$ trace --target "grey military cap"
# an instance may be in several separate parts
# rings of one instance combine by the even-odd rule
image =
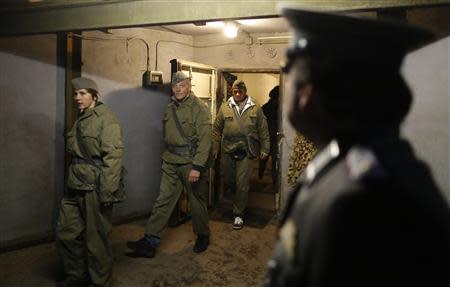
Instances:
[[[183,72],[179,71],[177,72],[172,74],[172,79],[171,84],[173,85],[178,83],[187,79],[191,79]]]
[[[245,91],[247,90],[245,82],[242,80],[235,80],[232,86],[232,90],[235,89],[241,90],[245,90]]]
[[[98,92],[98,88],[96,82],[89,78],[81,77],[76,78],[72,79],[72,85],[74,89],[74,90],[85,89],[92,89]]]

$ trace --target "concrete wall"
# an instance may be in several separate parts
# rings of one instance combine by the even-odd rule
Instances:
[[[403,131],[405,136],[410,139],[418,156],[430,165],[433,174],[439,186],[442,190],[445,196],[450,200],[450,178],[449,173],[450,151],[449,153],[450,143],[449,139],[450,133],[449,103],[450,91],[450,37],[448,37],[410,54],[405,60],[403,68],[403,73],[406,78],[414,97],[413,105],[405,123]]]
[[[279,78],[280,78],[279,74],[255,73],[232,73],[237,76],[237,79],[242,80],[246,83],[248,95],[255,101],[255,103],[261,107],[269,100],[269,93],[275,85],[279,85]]]
[[[161,161],[160,154],[163,148],[162,137],[162,120],[164,110],[169,101],[170,87],[166,86],[158,89],[142,89],[142,75],[146,69],[146,58],[147,48],[142,39],[149,43],[150,68],[155,71],[157,41],[160,41],[158,48],[158,70],[162,71],[164,82],[170,82],[170,59],[179,58],[193,61],[192,37],[173,33],[140,28],[124,29],[109,30],[112,35],[96,31],[83,33],[82,52],[82,74],[96,80],[101,94],[100,99],[114,111],[122,124],[125,147],[125,157],[124,164],[128,172],[125,182],[127,195],[126,201],[117,205],[114,210],[116,217],[129,217],[133,215],[149,212],[159,191]],[[127,43],[126,38],[134,38]]]
[[[269,69],[279,69],[285,52],[286,44],[266,44],[260,45],[256,43],[257,36],[274,36],[279,34],[253,34],[249,35],[241,32],[235,39],[227,39],[221,34],[215,34],[198,36],[194,37],[195,44],[194,59],[197,62],[203,63],[220,68],[225,68],[256,69],[260,68]]]
[[[22,241],[39,239],[51,232],[55,216],[56,207],[62,193],[63,182],[64,130],[64,71],[57,67],[56,50],[57,46],[56,35],[42,35],[11,38],[0,38],[0,193],[0,247],[12,243],[16,244]]]

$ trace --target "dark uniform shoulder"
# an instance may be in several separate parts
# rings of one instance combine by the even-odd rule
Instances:
[[[383,179],[387,176],[387,172],[378,159],[376,155],[373,150],[368,147],[357,145],[349,149],[346,155],[345,160],[345,165],[347,169],[348,176],[351,180],[358,181]]]

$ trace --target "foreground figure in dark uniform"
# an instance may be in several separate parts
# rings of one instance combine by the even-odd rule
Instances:
[[[319,147],[319,151],[302,176],[298,185],[290,194],[279,232],[279,239],[272,259],[268,264],[269,271],[263,286],[434,286],[450,286],[450,215],[447,203],[437,188],[427,166],[416,158],[410,144],[399,137],[399,127],[411,105],[411,94],[399,71],[404,54],[430,41],[431,35],[419,29],[393,24],[286,8],[282,11],[296,31],[288,53],[286,69],[290,74],[290,121],[297,130],[309,138]]]

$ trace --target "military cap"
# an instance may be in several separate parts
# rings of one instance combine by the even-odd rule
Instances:
[[[179,71],[177,72],[172,74],[172,78],[171,83],[173,85],[178,83],[187,79],[191,79],[183,72]]]
[[[92,89],[98,92],[98,88],[96,82],[89,78],[83,77],[80,77],[72,79],[72,85],[74,90],[85,89]]]
[[[232,86],[232,90],[234,89],[243,90],[247,90],[245,82],[242,80],[235,80]]]
[[[294,34],[288,49],[286,68],[289,69],[290,62],[299,55],[321,56],[326,55],[332,57],[364,62],[365,63],[397,69],[406,53],[426,44],[433,40],[433,34],[422,29],[391,21],[382,21],[373,19],[352,17],[338,14],[304,10],[289,6],[282,6],[281,11],[294,29]]]

